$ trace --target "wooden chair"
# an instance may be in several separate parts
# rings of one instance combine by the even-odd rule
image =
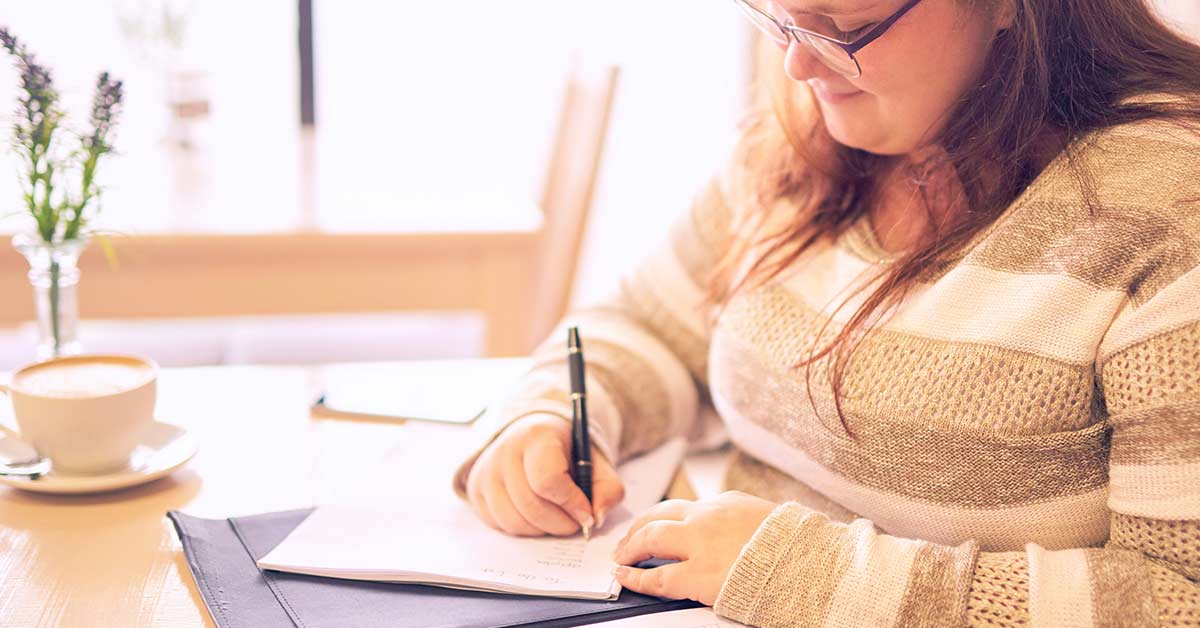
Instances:
[[[566,313],[573,289],[581,249],[595,192],[610,121],[619,71],[617,66],[588,67],[576,62],[568,80],[559,124],[551,155],[541,203],[544,217],[538,276],[534,288],[533,308],[529,317],[528,341],[530,348],[543,339]]]

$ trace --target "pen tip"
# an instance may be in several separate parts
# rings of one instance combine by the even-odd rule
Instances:
[[[582,529],[585,540],[590,540],[590,536],[591,528],[590,526],[584,525]]]

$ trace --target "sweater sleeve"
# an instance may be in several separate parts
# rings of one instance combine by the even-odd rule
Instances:
[[[689,435],[701,440],[719,435],[719,421],[708,400],[706,371],[711,319],[704,298],[705,287],[729,228],[730,216],[721,178],[715,178],[694,198],[690,210],[673,223],[667,242],[623,278],[616,293],[598,304],[571,312],[533,353],[534,365],[504,402],[486,412],[479,430],[481,443],[455,473],[454,486],[460,496],[464,495],[466,477],[477,456],[510,423],[534,413],[549,413],[570,421],[569,378],[565,348],[566,326],[579,325],[587,361],[586,376],[590,430],[593,444],[614,462],[651,449],[672,435]]]
[[[719,614],[751,625],[769,627],[814,626],[1200,626],[1200,309],[1200,268],[1192,268],[1144,302],[1131,299],[1116,316],[1099,349],[1097,377],[1105,402],[1111,441],[1108,459],[1110,532],[1105,546],[1048,550],[1030,542],[1021,552],[982,552],[972,539],[953,547],[883,534],[864,518],[844,525],[794,503],[782,504],[764,521],[731,569],[714,607]]]

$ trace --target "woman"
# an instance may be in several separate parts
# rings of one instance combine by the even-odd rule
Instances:
[[[760,79],[771,85],[726,173],[699,196],[663,251],[639,268],[610,302],[572,315],[586,336],[596,478],[594,511],[566,474],[570,414],[559,331],[537,352],[538,364],[496,418],[505,426],[458,474],[456,485],[486,523],[515,535],[567,534],[602,520],[623,494],[611,465],[680,433],[704,439],[718,415],[738,451],[725,483],[734,491],[710,500],[662,502],[637,518],[614,557],[623,566],[654,556],[679,560],[654,569],[618,568],[617,579],[630,590],[709,603],[722,615],[758,626],[1196,625],[1200,620],[1200,232],[1200,48],[1167,31],[1138,0],[736,0],[775,48]]]

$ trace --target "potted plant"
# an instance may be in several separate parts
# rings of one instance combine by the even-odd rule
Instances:
[[[35,292],[40,340],[38,348],[39,359],[81,352],[82,348],[76,336],[78,312],[76,289],[79,276],[77,262],[91,235],[88,222],[98,209],[101,189],[95,176],[101,159],[113,151],[110,139],[120,111],[123,95],[122,82],[111,78],[107,72],[99,74],[90,114],[90,133],[74,133],[74,142],[62,138],[69,132],[64,125],[65,115],[59,106],[59,95],[53,85],[51,74],[7,28],[0,27],[0,43],[14,59],[20,74],[20,90],[13,128],[13,150],[21,157],[24,207],[34,224],[32,231],[15,235],[13,244],[30,262],[29,276]],[[97,238],[110,257],[112,252],[103,238]]]

